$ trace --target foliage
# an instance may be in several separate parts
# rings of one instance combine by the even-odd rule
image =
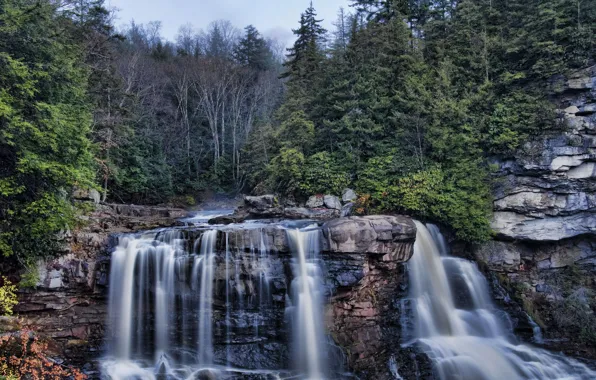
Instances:
[[[19,286],[21,288],[31,288],[36,287],[40,279],[40,276],[38,268],[34,262],[28,262],[30,263],[25,263],[24,270],[20,277]]]
[[[350,182],[349,176],[333,158],[329,152],[319,152],[307,158],[303,170],[302,182],[300,184],[300,190],[306,196],[313,194],[340,194],[343,189],[347,187]]]
[[[17,291],[17,286],[12,284],[6,277],[2,277],[3,284],[0,288],[0,315],[11,315],[13,311],[13,307],[18,303],[16,291]]]
[[[297,149],[291,148],[281,148],[279,155],[273,158],[268,168],[269,175],[268,178],[268,187],[276,190],[283,194],[293,194],[299,191],[303,176],[303,171],[305,160],[303,153]]]
[[[469,241],[481,241],[490,237],[489,219],[491,210],[491,162],[495,155],[502,158],[524,153],[529,148],[528,141],[552,133],[557,127],[554,106],[548,99],[548,80],[553,74],[564,73],[595,61],[596,4],[558,0],[515,2],[489,2],[480,0],[436,1],[353,0],[355,14],[340,13],[336,31],[325,56],[322,50],[321,26],[311,5],[301,16],[300,28],[294,31],[298,40],[290,51],[284,77],[288,78],[286,97],[278,113],[280,133],[271,145],[276,149],[301,151],[306,158],[304,170],[292,176],[294,186],[270,187],[268,191],[316,192],[335,187],[323,185],[336,172],[361,194],[369,195],[357,209],[361,212],[400,212],[438,221],[453,228],[459,238]],[[272,156],[268,178],[277,179],[281,153]],[[312,158],[329,157],[313,171],[308,163]]]
[[[3,2],[0,8],[0,136],[0,150],[3,164],[0,173],[0,250],[4,256],[16,255],[20,258],[51,254],[58,243],[57,234],[75,224],[75,211],[66,194],[75,186],[90,186],[93,177],[91,144],[88,138],[92,118],[86,100],[86,73],[80,50],[69,31],[72,26],[71,20],[58,12],[58,5],[48,1],[32,2],[13,0]],[[65,33],[54,33],[57,27],[66,29]]]
[[[23,330],[17,335],[3,335],[0,339],[0,350],[3,354],[0,358],[0,375],[4,376],[8,379],[15,378],[28,378],[36,380],[48,379],[55,380],[70,378],[76,380],[86,379],[87,376],[72,368],[61,366],[46,356],[48,348],[48,344],[41,341],[32,331],[27,330]]]

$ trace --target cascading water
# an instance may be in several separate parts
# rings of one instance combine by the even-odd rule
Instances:
[[[252,222],[230,226],[208,226],[201,220],[189,228],[174,228],[121,237],[112,254],[109,298],[110,332],[107,354],[102,363],[103,374],[110,379],[160,379],[219,378],[223,379],[292,377],[306,379],[321,379],[330,377],[327,362],[329,347],[323,328],[324,288],[319,244],[321,231],[315,223],[298,229],[294,223],[261,224]],[[271,252],[274,229],[287,237],[293,256]],[[292,271],[291,284],[287,284],[284,263],[289,261]],[[276,323],[283,323],[284,315],[290,323],[287,328]],[[264,226],[268,229],[269,235],[264,234]]]
[[[308,379],[323,379],[328,371],[325,358],[325,337],[323,329],[323,300],[324,290],[320,262],[320,230],[315,225],[302,229],[288,229],[287,234],[290,245],[294,254],[292,265],[294,276],[291,286],[290,298],[287,309],[288,316],[292,321],[295,365],[297,369],[307,370],[305,374]]]
[[[411,287],[411,297],[415,304],[415,315],[417,324],[414,334],[421,347],[432,358],[437,375],[442,379],[474,380],[533,379],[596,379],[596,373],[577,361],[550,352],[517,342],[508,325],[506,316],[495,308],[490,297],[486,280],[473,262],[449,256],[443,237],[435,226],[429,225],[428,229],[421,223],[415,222],[418,230],[414,250],[414,254],[408,265]]]

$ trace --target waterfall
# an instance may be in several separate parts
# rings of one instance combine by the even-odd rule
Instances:
[[[324,348],[325,340],[323,325],[323,296],[324,292],[320,262],[320,230],[315,225],[301,229],[287,229],[287,235],[293,255],[292,268],[294,275],[291,285],[291,291],[287,311],[292,321],[295,367],[304,372],[308,379],[323,379],[327,371]]]
[[[431,358],[438,377],[442,379],[484,379],[488,380],[519,379],[595,379],[596,373],[581,363],[563,356],[517,342],[503,313],[499,313],[492,302],[486,280],[473,262],[449,256],[445,242],[436,226],[425,227],[422,223],[415,222],[418,230],[414,250],[414,254],[408,265],[416,324],[414,334],[421,347]]]
[[[187,241],[178,230],[173,229],[136,236],[123,236],[112,254],[109,303],[111,343],[108,350],[112,360],[106,361],[105,373],[112,379],[127,379],[132,377],[153,378],[155,374],[171,374],[173,362],[195,363],[204,368],[213,362],[212,316],[215,246],[218,230],[204,231],[199,239],[195,241],[193,251],[187,252]],[[154,368],[146,368],[146,359],[152,356]],[[190,267],[190,277],[186,272]]]

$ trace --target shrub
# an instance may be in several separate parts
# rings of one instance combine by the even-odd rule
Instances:
[[[302,180],[299,187],[303,194],[307,196],[314,194],[323,194],[327,193],[336,194],[341,194],[341,191],[348,186],[350,181],[349,176],[346,172],[341,169],[329,152],[319,152],[309,157],[306,161]]]
[[[82,380],[88,377],[75,369],[57,364],[45,355],[48,348],[48,344],[42,341],[29,330],[22,330],[18,335],[8,335],[0,336],[0,350],[3,354],[0,358],[0,375],[8,379],[14,379],[23,378],[37,380],[44,380],[48,379],[52,380],[67,379]]]
[[[13,307],[18,303],[16,291],[17,291],[17,286],[12,284],[6,277],[2,277],[3,284],[0,288],[0,313],[3,315],[11,315],[13,311]]]

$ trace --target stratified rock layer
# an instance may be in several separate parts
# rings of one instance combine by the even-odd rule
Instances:
[[[554,96],[559,107],[559,112],[564,125],[560,133],[527,142],[519,154],[513,159],[498,161],[502,178],[497,182],[499,185],[495,192],[493,228],[501,238],[532,241],[556,241],[582,235],[596,235],[596,66],[569,75],[553,79]]]

